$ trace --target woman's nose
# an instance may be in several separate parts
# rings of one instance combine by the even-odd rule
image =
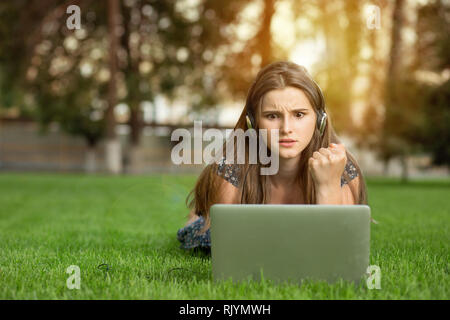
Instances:
[[[286,132],[290,132],[292,131],[291,122],[290,123],[291,119],[290,120],[288,116],[287,116],[283,118],[282,127],[282,131]]]

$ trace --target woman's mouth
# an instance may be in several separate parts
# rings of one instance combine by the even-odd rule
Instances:
[[[296,140],[290,139],[280,139],[279,142],[280,145],[284,147],[292,147],[296,142]]]

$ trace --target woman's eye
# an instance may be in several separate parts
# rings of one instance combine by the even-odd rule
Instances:
[[[305,116],[304,115],[304,113],[300,112],[298,112],[297,115],[297,117],[300,113],[302,116],[301,117]]]
[[[275,114],[268,114],[267,117],[269,119],[274,119],[276,117]]]

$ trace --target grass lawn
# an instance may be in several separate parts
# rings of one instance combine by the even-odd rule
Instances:
[[[381,267],[381,289],[369,290],[364,283],[359,286],[341,282],[331,285],[321,282],[305,282],[301,286],[290,284],[274,284],[269,281],[235,284],[228,282],[213,284],[211,277],[211,262],[209,257],[182,251],[176,238],[176,231],[184,225],[188,211],[183,201],[197,179],[194,175],[168,175],[111,177],[64,174],[2,173],[0,177],[0,299],[449,299],[449,264],[450,180],[417,181],[403,184],[392,179],[368,179],[369,202],[373,217],[379,224],[372,224],[370,264]],[[71,265],[79,266],[81,274],[81,290],[69,290],[65,284],[69,275],[65,270]],[[109,271],[97,268],[101,264],[109,264]]]

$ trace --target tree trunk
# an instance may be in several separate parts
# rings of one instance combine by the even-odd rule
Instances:
[[[273,54],[272,56],[271,35],[271,29],[270,31],[272,16],[273,18],[274,10],[275,0],[264,0],[265,8],[264,6],[263,20],[262,24],[257,36],[262,60],[261,61],[261,68],[268,64],[272,62]]]
[[[110,53],[109,58],[110,79],[108,89],[108,107],[106,113],[106,165],[108,172],[116,174],[122,172],[122,159],[120,142],[117,137],[115,131],[115,124],[114,109],[117,103],[117,98],[116,94],[117,88],[116,80],[117,76],[117,66],[118,36],[118,32],[117,32],[120,22],[120,13],[118,0],[108,0],[108,12],[109,34],[110,47],[109,48]]]
[[[400,52],[401,44],[401,32],[404,21],[402,13],[403,14],[404,0],[396,0],[394,9],[393,14],[393,23],[391,40],[390,55],[390,61],[388,71],[388,82],[395,83],[399,76],[399,71],[401,60],[401,50]]]
[[[400,159],[402,167],[401,181],[405,183],[406,182],[409,180],[408,167],[407,158],[406,154],[402,154],[400,157]]]
[[[89,174],[95,173],[97,170],[97,151],[95,146],[88,146],[88,148],[86,152],[85,161],[85,172]]]
[[[139,107],[139,103],[136,103],[133,105],[130,104],[130,134],[131,144],[134,146],[138,146],[140,141],[140,137],[142,130],[142,112]]]
[[[386,176],[388,175],[389,169],[389,165],[390,159],[387,159],[387,158],[383,160],[383,175]]]
[[[124,72],[127,85],[128,95],[127,99],[130,111],[130,132],[129,141],[132,146],[138,146],[140,141],[140,137],[142,130],[142,126],[141,122],[143,117],[140,107],[140,103],[144,98],[139,88],[140,79],[138,66],[141,58],[132,59],[132,50],[129,39],[132,33],[131,20],[131,10],[126,7],[124,3],[122,3],[122,15],[123,21],[122,25],[124,31],[121,37],[121,46],[127,51],[127,62],[126,66],[122,71]],[[142,10],[143,3],[137,5],[138,10]]]
[[[122,161],[122,157],[121,146],[120,142],[118,138],[112,140],[111,139],[107,140],[106,139],[105,147],[106,161],[106,165],[108,172],[115,174],[117,174],[121,173],[123,168]]]
[[[398,108],[397,101],[397,87],[396,85],[399,80],[399,72],[401,65],[401,32],[403,24],[403,14],[404,0],[396,0],[394,6],[392,21],[391,43],[389,57],[389,63],[385,83],[385,115],[384,119],[382,137],[380,145],[382,149],[382,153],[386,153],[391,156],[395,156],[402,153],[389,143],[389,139],[395,138],[395,130],[396,126],[393,108]]]

